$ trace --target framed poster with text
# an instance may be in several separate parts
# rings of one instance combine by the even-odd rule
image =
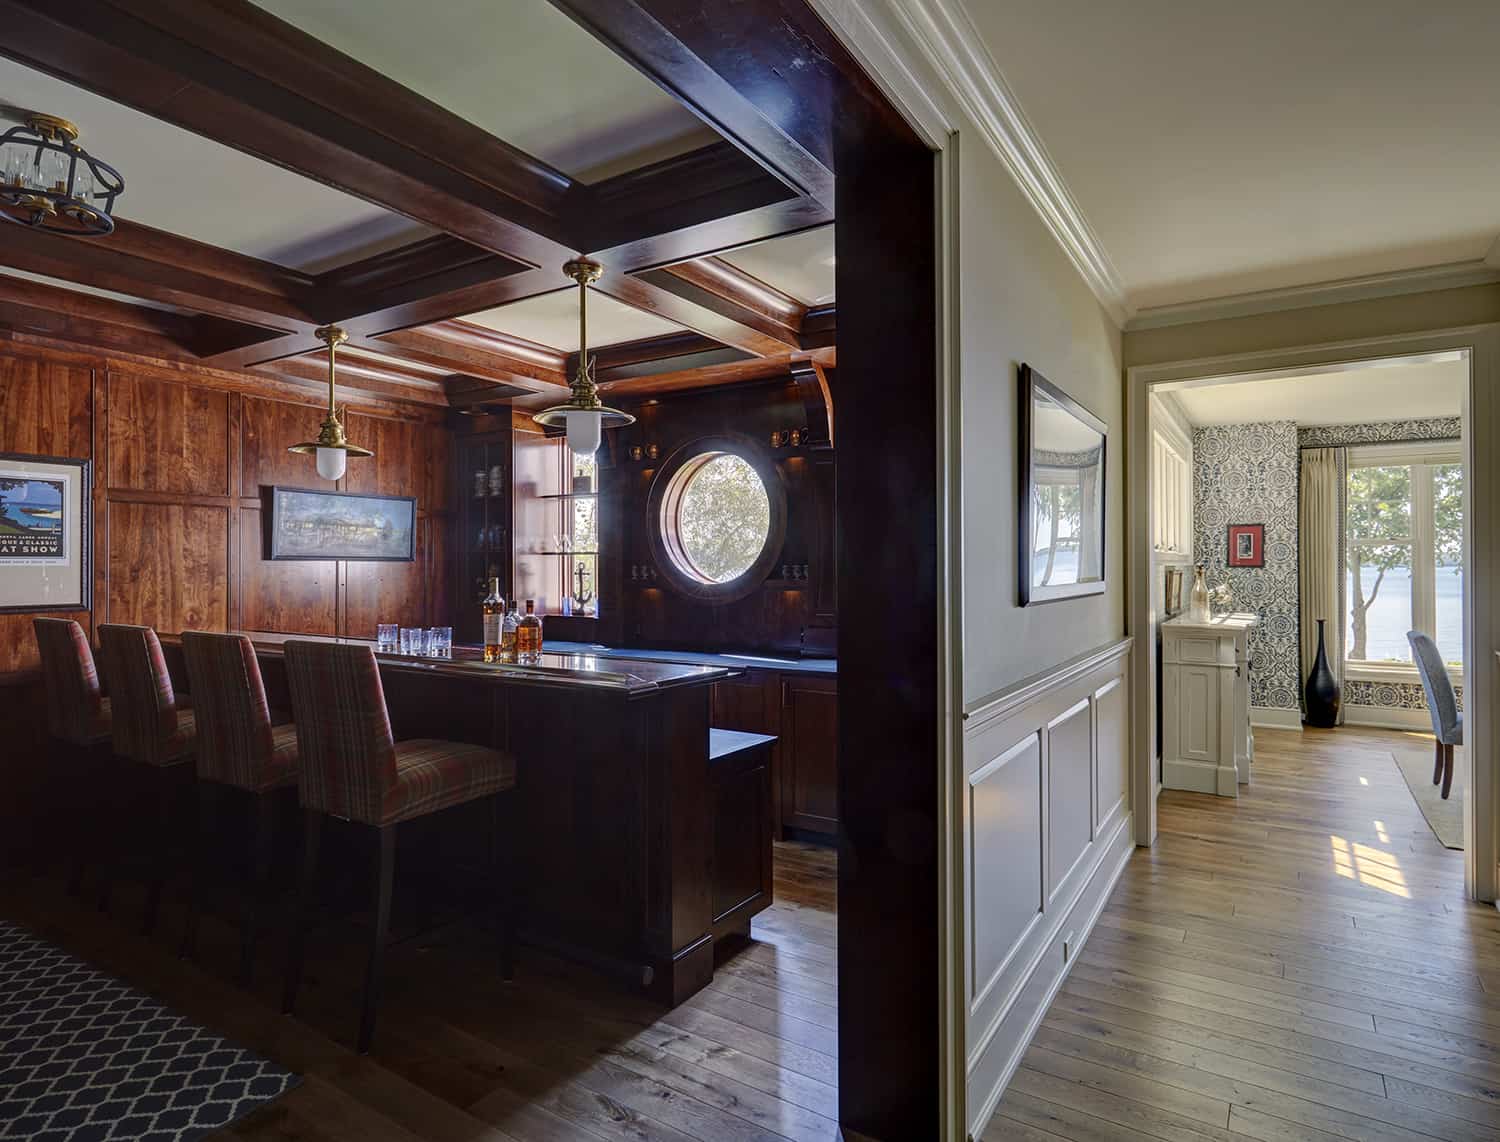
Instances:
[[[83,459],[0,453],[0,612],[30,612],[89,609],[92,582],[90,505],[91,499],[90,461]]]

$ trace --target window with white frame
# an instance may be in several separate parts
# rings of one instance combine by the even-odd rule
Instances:
[[[1413,670],[1406,632],[1412,628],[1431,635],[1451,668],[1460,669],[1463,659],[1463,538],[1464,478],[1459,444],[1443,442],[1349,449],[1345,515],[1346,543],[1346,670],[1352,674]]]
[[[1153,548],[1160,553],[1190,557],[1192,548],[1192,478],[1189,464],[1181,447],[1162,431],[1153,431],[1152,465],[1153,512],[1152,516]]]

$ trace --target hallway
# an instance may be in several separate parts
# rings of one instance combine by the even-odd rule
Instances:
[[[1431,750],[1431,737],[1350,727],[1334,731],[1256,730],[1256,781],[1235,800],[1165,790],[1160,796],[1160,835],[1154,850],[1137,850],[1023,1059],[984,1138],[1038,1142],[1148,1139],[1299,1142],[1344,1138],[1402,1141],[1500,1139],[1500,913],[1463,897],[1463,854],[1439,846],[1405,787],[1390,751]]]

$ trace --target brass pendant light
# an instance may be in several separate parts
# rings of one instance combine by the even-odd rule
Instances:
[[[318,473],[325,479],[335,482],[345,474],[347,456],[370,457],[373,451],[348,442],[335,401],[335,359],[337,346],[348,340],[348,334],[336,325],[318,327],[313,334],[328,345],[328,409],[317,439],[292,445],[288,450],[293,453],[315,455]]]
[[[577,371],[571,385],[572,399],[565,404],[548,408],[534,415],[533,421],[547,427],[562,426],[566,428],[569,446],[578,457],[592,457],[601,442],[603,429],[625,426],[634,422],[635,416],[604,405],[600,400],[594,375],[594,360],[589,356],[587,336],[587,288],[602,276],[603,267],[598,263],[584,258],[566,262],[562,271],[579,285],[580,332]]]

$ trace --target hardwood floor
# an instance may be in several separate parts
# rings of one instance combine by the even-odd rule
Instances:
[[[361,930],[349,924],[322,928],[311,942],[297,1019],[278,1014],[283,948],[280,932],[263,940],[253,994],[234,986],[238,930],[231,923],[204,917],[197,967],[175,958],[178,913],[173,912],[154,941],[135,935],[138,899],[121,892],[112,916],[101,916],[62,895],[59,882],[10,880],[0,888],[0,910],[195,1019],[306,1076],[302,1086],[230,1128],[240,1139],[483,1142],[782,1142],[837,1140],[836,860],[832,850],[786,842],[775,847],[775,905],[753,921],[752,938],[721,963],[711,986],[670,1012],[569,963],[522,948],[513,986],[499,980],[493,938],[461,922],[391,946],[375,1049],[365,1058],[352,1052],[365,943]]]
[[[1165,790],[1159,799],[1159,843],[1136,852],[1023,1060],[983,1138],[1036,1142],[1121,1140],[1316,1142],[1336,1138],[1404,1142],[1500,1138],[1500,913],[1463,896],[1463,854],[1438,845],[1389,756],[1392,749],[1431,752],[1431,737],[1347,727],[1334,731],[1256,730],[1256,781],[1235,800]]]

